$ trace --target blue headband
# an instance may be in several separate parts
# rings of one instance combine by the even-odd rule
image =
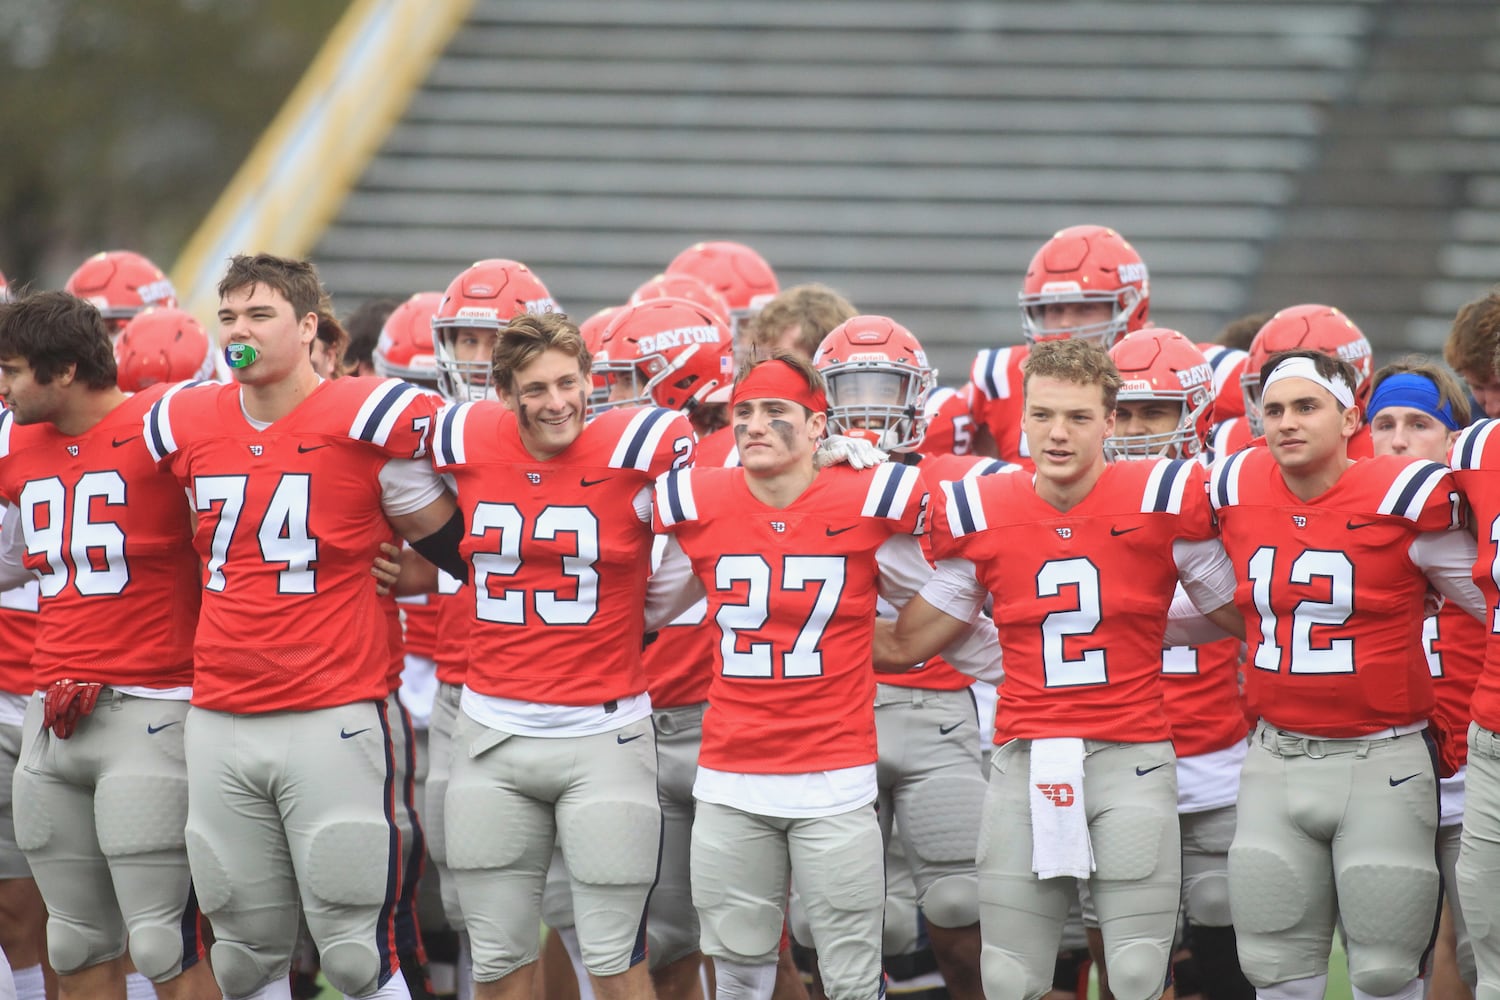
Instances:
[[[1426,376],[1406,372],[1389,376],[1381,382],[1372,395],[1368,409],[1371,420],[1383,408],[1394,406],[1408,407],[1419,410],[1435,418],[1451,430],[1459,430],[1460,426],[1453,413],[1451,403],[1442,401],[1436,384]]]

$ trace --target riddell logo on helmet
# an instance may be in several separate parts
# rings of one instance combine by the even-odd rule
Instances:
[[[1141,379],[1123,380],[1119,391],[1121,395],[1142,394],[1148,394],[1152,392],[1154,388],[1149,380]]]
[[[493,322],[498,321],[498,311],[492,308],[478,307],[460,307],[455,315],[456,319],[484,320]]]
[[[638,341],[638,348],[643,355],[658,353],[674,348],[696,343],[717,343],[719,339],[718,331],[711,325],[698,325],[663,331],[654,335],[643,337]]]

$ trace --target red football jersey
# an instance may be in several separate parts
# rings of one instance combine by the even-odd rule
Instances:
[[[875,551],[894,534],[922,534],[928,497],[915,468],[886,463],[860,472],[841,465],[826,469],[786,508],[767,507],[750,492],[742,469],[699,468],[672,472],[656,485],[655,519],[657,531],[674,532],[708,593],[707,617],[718,633],[699,760],[704,767],[735,773],[788,775],[874,764],[877,758],[874,712],[873,627],[879,575]]]
[[[1427,719],[1433,707],[1433,688],[1421,641],[1427,579],[1409,557],[1409,546],[1420,532],[1445,530],[1455,523],[1458,502],[1448,470],[1441,465],[1397,456],[1376,457],[1354,463],[1328,491],[1311,501],[1299,500],[1288,488],[1268,448],[1249,448],[1214,464],[1210,494],[1237,580],[1236,602],[1245,617],[1248,643],[1246,696],[1256,715],[1278,728],[1325,738],[1350,738]]]
[[[1171,734],[1160,682],[1162,642],[1179,572],[1170,554],[1176,539],[1202,540],[1213,536],[1212,516],[1204,492],[1205,469],[1191,460],[1144,460],[1110,464],[1084,501],[1064,514],[1037,495],[1030,475],[993,475],[945,484],[932,535],[935,558],[963,558],[974,564],[978,581],[991,593],[1005,667],[996,719],[996,743],[1018,738],[1076,737],[1136,742],[1167,740]]]
[[[1024,362],[1030,351],[1026,344],[1009,347],[979,351],[972,368],[970,384],[966,388],[967,401],[974,421],[986,427],[995,442],[999,458],[1020,465],[1028,471],[1034,469],[1023,431],[1024,403]]]
[[[1453,479],[1469,503],[1474,515],[1479,550],[1472,577],[1486,599],[1490,614],[1488,632],[1491,637],[1500,632],[1500,560],[1497,556],[1497,547],[1500,543],[1500,435],[1495,435],[1500,420],[1482,420],[1464,429],[1454,443],[1449,458]],[[1500,642],[1490,641],[1485,644],[1483,666],[1470,703],[1471,719],[1492,732],[1500,732]]]
[[[1484,624],[1455,604],[1447,602],[1437,616],[1429,616],[1424,620],[1423,643],[1429,669],[1433,679],[1436,702],[1435,714],[1444,722],[1460,761],[1467,759],[1467,736],[1475,687],[1482,671],[1489,633]]]
[[[409,654],[435,659],[439,642],[440,608],[450,602],[460,587],[460,582],[439,568],[438,573],[438,589],[436,593],[407,596],[397,599],[403,616],[405,651]]]
[[[1174,751],[1179,758],[1199,755],[1221,750],[1245,738],[1249,728],[1240,688],[1241,642],[1233,637],[1197,646],[1176,646],[1162,650],[1163,693],[1168,717],[1171,722]]]
[[[1210,431],[1206,445],[1210,457],[1225,457],[1251,445],[1252,441],[1264,442],[1264,438],[1256,438],[1252,433],[1247,419],[1241,415],[1214,425]]]
[[[204,562],[203,607],[197,630],[195,706],[242,714],[289,710],[303,711],[386,698],[392,652],[387,620],[369,571],[380,542],[391,534],[381,506],[380,470],[391,458],[419,458],[434,411],[432,398],[398,379],[347,378],[323,383],[288,415],[259,431],[244,416],[238,384],[198,386],[166,395],[150,412],[145,425],[147,443],[164,468],[186,487],[199,514],[195,543]]]
[[[695,438],[683,415],[660,408],[619,408],[598,415],[565,451],[548,461],[535,459],[524,447],[514,413],[497,402],[477,402],[444,408],[434,429],[433,463],[437,471],[453,477],[468,530],[460,550],[470,564],[474,598],[467,687],[483,695],[551,705],[596,705],[645,692],[647,685],[641,659],[644,602],[653,535],[636,510],[635,497],[666,470],[692,462]]]
[[[0,593],[0,646],[0,692],[28,696],[36,690],[31,661],[34,652],[37,623],[38,585],[33,581],[20,587]]]
[[[929,394],[924,404],[924,411],[928,421],[920,447],[925,455],[945,454],[968,456],[972,450],[974,423],[967,394],[953,388],[939,387]]]
[[[1017,472],[1020,467],[1000,460],[982,457],[947,454],[923,454],[910,456],[909,464],[914,465],[922,475],[924,488],[931,494],[939,493],[943,482],[999,473]],[[964,690],[974,683],[974,678],[960,672],[939,656],[929,660],[921,670],[907,673],[884,674],[877,679],[880,683],[893,686],[931,690]],[[931,535],[924,535],[922,540],[930,561],[931,557]]]
[[[158,471],[141,438],[142,417],[168,390],[158,385],[128,398],[86,433],[73,438],[60,433],[50,424],[15,425],[11,411],[0,412],[0,495],[19,507],[27,564],[39,577],[40,607],[32,663],[36,689],[66,677],[110,684],[166,688],[193,685],[193,630],[198,604],[198,563],[190,542],[191,518],[179,484]]]

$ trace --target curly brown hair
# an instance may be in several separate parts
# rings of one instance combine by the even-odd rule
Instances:
[[[1069,338],[1039,342],[1033,345],[1023,365],[1025,388],[1034,376],[1045,377],[1086,385],[1097,385],[1101,388],[1106,411],[1114,411],[1122,379],[1113,361],[1101,346],[1089,341]]]

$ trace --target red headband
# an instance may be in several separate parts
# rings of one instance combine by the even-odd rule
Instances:
[[[770,398],[786,400],[797,403],[816,413],[825,413],[828,408],[826,394],[820,389],[815,391],[809,387],[807,379],[803,373],[789,364],[778,359],[772,359],[754,366],[745,377],[735,383],[731,403],[732,407],[748,400]]]

